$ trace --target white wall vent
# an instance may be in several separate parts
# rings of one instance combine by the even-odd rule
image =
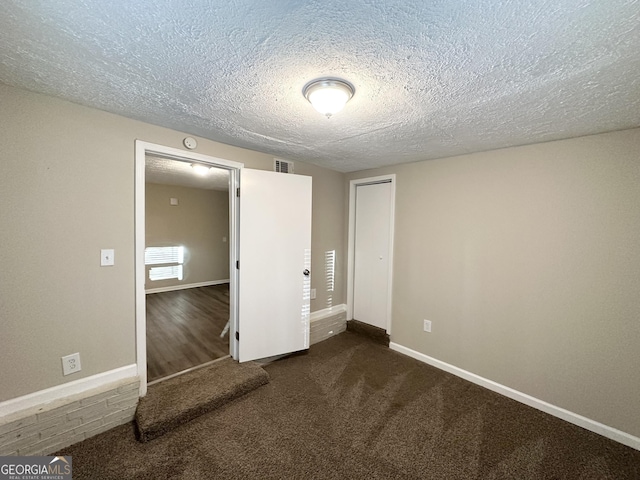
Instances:
[[[292,174],[294,170],[294,166],[293,162],[280,159],[274,158],[274,170],[275,172],[286,173]]]

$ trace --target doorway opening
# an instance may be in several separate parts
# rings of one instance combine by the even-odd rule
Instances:
[[[228,331],[230,306],[229,285],[230,256],[229,247],[229,170],[206,166],[147,154],[145,161],[145,265],[147,380],[149,385],[209,364],[218,359],[230,356]]]
[[[233,332],[237,330],[238,290],[238,274],[236,269],[238,229],[238,202],[236,194],[242,164],[209,156],[136,140],[135,244],[136,278],[136,352],[141,396],[145,395],[149,383],[178,374],[213,360],[212,356],[228,355],[237,360],[237,341],[226,332],[221,338],[224,329]],[[208,209],[211,216],[223,217],[206,225],[197,223],[207,221],[203,216]],[[193,165],[200,165],[209,178],[197,178]],[[177,232],[181,225],[186,232]]]

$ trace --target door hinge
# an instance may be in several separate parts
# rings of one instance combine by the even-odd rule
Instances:
[[[240,270],[239,269],[239,261],[240,260],[236,261],[236,269]]]
[[[239,340],[239,333],[237,330],[235,333],[235,337],[238,342]]]
[[[237,197],[240,197],[240,187],[237,187],[236,192]]]

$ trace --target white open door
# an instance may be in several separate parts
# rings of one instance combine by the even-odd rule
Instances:
[[[304,350],[309,347],[310,293],[312,177],[258,170],[242,169],[240,181],[238,337],[238,360],[242,362]]]

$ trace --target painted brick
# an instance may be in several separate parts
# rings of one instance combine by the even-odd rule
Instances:
[[[80,401],[76,401],[50,410],[47,410],[43,408],[37,413],[36,417],[38,421],[40,421],[59,416],[64,416],[70,411],[80,407]]]
[[[105,416],[103,421],[106,423],[117,425],[133,420],[136,410],[137,404]]]
[[[24,412],[26,416],[0,424],[0,455],[46,455],[132,420],[138,403],[139,380],[125,384],[97,393],[85,398],[69,397],[70,402],[64,405],[60,405],[64,400]]]
[[[21,437],[22,431],[21,429],[17,429],[19,430],[14,430],[0,435],[0,445],[3,445],[10,442],[14,441],[19,438]]]
[[[346,312],[340,312],[340,313],[311,322],[310,327],[310,344],[314,344],[324,340],[330,337],[346,330]]]
[[[71,431],[61,435],[45,440],[31,446],[31,448],[19,449],[20,455],[48,455],[61,449],[83,440],[85,439],[84,434],[77,434]]]
[[[20,451],[25,448],[32,446],[40,441],[39,436],[37,432],[31,435],[23,436],[13,442],[9,442],[0,446],[0,454],[5,455],[4,451],[5,452]]]
[[[137,404],[138,402],[139,396],[137,391],[130,391],[124,393],[121,395],[107,399],[107,406],[122,406],[123,408],[132,404]]]
[[[58,435],[62,432],[71,431],[76,427],[82,424],[81,419],[77,418],[68,421],[63,424],[54,425],[48,428],[45,428],[40,431],[40,440],[44,440],[51,437]]]
[[[137,405],[138,398],[136,393],[133,399],[129,399],[118,403],[117,408],[115,404],[110,405],[110,409],[116,409],[106,415],[93,421],[81,425],[74,429],[76,433],[84,433],[86,438],[93,436],[125,423],[132,421],[134,417]],[[103,412],[105,414],[108,410]]]
[[[1,439],[3,434],[17,430],[32,424],[36,422],[36,415],[22,418],[0,425],[0,437]]]
[[[101,402],[91,404],[69,412],[67,415],[67,419],[71,420],[75,418],[81,418],[83,422],[87,422],[92,420],[103,416],[106,409],[106,400],[99,401]]]
[[[38,422],[35,424],[30,426],[22,430],[28,432],[42,431],[52,427],[62,427],[69,422],[68,418],[65,416],[58,416],[50,418]]]
[[[85,398],[80,401],[81,406],[89,406],[109,399],[118,395],[117,389],[113,389]]]
[[[139,381],[137,381],[118,387],[118,393],[121,394],[125,393],[129,391],[135,391],[138,396],[139,392]]]
[[[85,438],[89,438],[96,435],[129,422],[133,420],[135,414],[136,406],[104,416],[104,425],[97,425],[96,427],[85,432]],[[84,426],[78,428],[78,430],[82,429]]]
[[[135,415],[136,405],[132,406],[130,405],[123,405],[116,409],[110,411],[104,416],[105,422],[110,422],[112,418],[126,417],[128,414],[127,412],[133,411],[132,418]]]
[[[74,432],[78,434],[85,434],[104,425],[105,423],[103,418],[99,418],[90,422],[79,425],[78,427],[74,429]]]
[[[2,439],[0,439],[0,444],[4,445],[4,444],[13,442],[25,437],[29,437],[51,427],[62,425],[66,423],[66,417],[57,416],[40,422],[34,422],[18,430],[15,430],[4,435]]]

